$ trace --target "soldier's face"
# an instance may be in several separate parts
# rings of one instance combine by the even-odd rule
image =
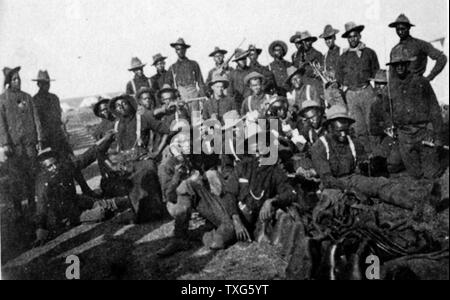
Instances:
[[[151,93],[142,93],[139,99],[141,105],[148,110],[151,110],[152,108],[152,98],[150,94]]]
[[[236,62],[239,67],[244,68],[247,66],[247,60],[246,58],[244,59],[239,60]]]
[[[394,69],[398,76],[398,77],[403,78],[406,76],[408,67],[408,64],[404,62],[400,63],[398,63],[394,65]]]
[[[176,100],[175,96],[173,92],[164,92],[166,93],[162,93],[160,97],[162,98],[160,99],[163,105],[167,105],[171,102]]]
[[[186,55],[186,48],[182,46],[176,46],[175,49],[176,53],[179,58],[184,58]]]
[[[302,76],[301,78],[300,74],[297,74],[293,76],[291,80],[291,83],[295,90],[296,89],[300,89],[302,86]]]
[[[109,109],[107,104],[105,103],[104,103],[99,106],[99,116],[105,119],[111,119],[112,115]]]
[[[143,74],[143,69],[141,68],[139,69],[137,69],[133,71],[136,76],[141,77]]]
[[[377,82],[375,84],[375,90],[378,95],[381,95],[385,93],[387,88],[387,83]]]
[[[262,92],[262,83],[261,79],[257,78],[256,79],[252,79],[249,84],[250,88],[253,92],[256,95],[260,95]]]
[[[404,24],[400,24],[396,26],[396,30],[397,34],[401,40],[409,36],[410,32],[410,27],[408,25]]]
[[[163,60],[159,61],[158,61],[155,66],[158,72],[159,71],[164,71],[165,69],[165,61]]]
[[[214,56],[214,60],[216,64],[216,65],[220,65],[224,63],[224,54],[220,53],[218,53]]]
[[[360,43],[361,37],[360,33],[354,31],[350,33],[349,33],[348,37],[348,41],[351,48],[356,48]]]
[[[132,111],[131,105],[125,100],[121,99],[117,101],[116,100],[115,107],[116,111],[122,116],[125,117],[131,115]]]
[[[255,62],[258,60],[259,54],[258,55],[257,51],[253,50],[251,52],[250,50],[249,57],[250,61]]]
[[[328,48],[331,48],[335,46],[335,44],[336,36],[334,35],[331,37],[325,38],[325,42]]]
[[[348,139],[347,136],[349,135],[350,127],[350,123],[348,120],[342,119],[338,119],[334,121],[330,123],[330,125],[333,138],[340,143],[348,143]]]
[[[307,51],[311,49],[312,47],[312,42],[313,44],[312,40],[304,40],[303,42],[302,40],[303,49],[304,47],[305,51]]]
[[[273,105],[271,109],[273,110],[271,111],[275,113],[274,115],[279,119],[286,119],[287,115],[287,109],[286,105],[281,104],[283,103],[278,102]]]
[[[222,82],[218,82],[213,85],[212,84],[212,89],[214,93],[215,98],[220,98],[224,97],[225,93],[225,84]]]
[[[276,58],[280,59],[284,57],[284,51],[282,47],[280,46],[275,46],[274,49],[273,53],[274,53],[275,58]]]
[[[20,76],[18,72],[17,72],[12,75],[11,80],[10,87],[14,89],[19,90],[21,89],[21,80]]]
[[[39,89],[44,92],[48,92],[50,88],[50,82],[42,81],[38,81],[37,86],[38,84]]]
[[[45,160],[41,163],[44,169],[50,176],[52,178],[56,177],[58,173],[58,164],[56,159],[54,158],[50,158]]]
[[[306,111],[303,116],[308,124],[310,124],[311,127],[317,130],[318,129],[322,126],[322,113],[316,109],[310,109]]]
[[[299,39],[295,41],[295,45],[298,50],[301,48],[302,48],[303,44],[302,41],[300,41]]]

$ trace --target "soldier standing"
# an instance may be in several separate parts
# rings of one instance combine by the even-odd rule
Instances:
[[[372,152],[369,129],[369,119],[370,109],[372,105],[376,100],[376,96],[370,83],[370,78],[374,78],[380,67],[377,55],[374,51],[361,42],[361,33],[365,27],[364,25],[357,25],[353,22],[350,22],[345,25],[346,32],[341,36],[348,39],[350,47],[344,51],[339,60],[336,76],[337,81],[346,92],[346,99],[350,115],[356,122],[354,128],[356,136],[364,146],[367,153]]]
[[[262,52],[262,49],[258,48],[254,45],[249,45],[248,49],[250,62],[249,67],[251,72],[256,72],[264,76],[264,84],[263,88],[264,92],[268,94],[272,94],[277,91],[277,87],[275,78],[274,74],[270,71],[268,67],[262,66],[258,61],[259,56]]]
[[[423,76],[426,70],[428,57],[437,62],[434,67],[426,78],[427,80],[431,81],[442,72],[447,62],[447,58],[443,52],[436,49],[429,43],[415,38],[410,35],[410,29],[415,26],[410,21],[404,14],[401,14],[394,23],[389,24],[389,27],[395,28],[400,41],[394,48],[391,53],[391,58],[398,47],[406,48],[411,56],[416,57],[415,61],[410,63],[410,68],[411,72],[420,76]]]
[[[240,107],[242,104],[243,100],[251,94],[251,92],[248,88],[243,79],[251,72],[247,64],[248,51],[243,50],[239,48],[235,50],[236,55],[234,61],[237,65],[235,69],[230,72],[230,80],[233,87],[234,94],[237,106]]]
[[[282,41],[273,41],[269,47],[269,53],[275,60],[269,64],[269,70],[274,74],[279,95],[285,96],[289,88],[286,84],[287,76],[287,69],[293,65],[284,59],[287,53],[288,49],[286,44]]]
[[[323,33],[318,37],[323,38],[328,48],[328,50],[325,55],[324,60],[324,70],[330,73],[335,74],[337,67],[338,60],[340,56],[340,47],[336,45],[335,40],[336,42],[336,36],[339,30],[335,29],[330,25],[326,25]]]
[[[164,56],[158,53],[158,54],[154,55],[153,58],[153,64],[152,64],[156,69],[157,73],[150,78],[154,89],[156,91],[160,90],[164,85],[164,84],[168,84],[173,85],[173,79],[171,75],[165,68],[165,60],[168,58]]]
[[[34,188],[37,150],[41,148],[43,140],[43,134],[40,122],[30,94],[21,91],[21,79],[19,74],[20,66],[12,69],[5,67],[3,70],[5,78],[4,85],[7,89],[0,96],[0,146],[6,156],[6,167],[8,171],[11,185],[8,190],[12,193],[9,198],[13,201],[14,209],[20,214],[22,213],[21,201],[26,198],[32,211],[35,206],[34,195],[35,195]]]
[[[143,69],[143,68],[147,65],[142,63],[142,62],[139,58],[135,57],[134,56],[131,60],[131,65],[129,69],[128,70],[134,73],[134,78],[126,84],[126,94],[134,96],[142,87],[152,88],[153,89],[151,80],[145,76]]]
[[[67,138],[63,124],[61,120],[62,116],[62,112],[59,99],[56,95],[49,92],[51,79],[47,71],[40,70],[36,79],[32,80],[37,82],[39,89],[38,93],[33,98],[33,103],[41,125],[44,138],[43,137],[44,143],[43,147],[49,147],[56,152],[61,160],[70,159],[74,156],[72,149]],[[83,193],[94,197],[96,196],[85,180],[81,170],[75,170],[74,175]]]
[[[176,42],[170,44],[171,47],[175,49],[178,59],[169,69],[169,72],[173,77],[174,86],[180,93],[182,101],[203,96],[205,95],[205,85],[199,64],[195,61],[191,60],[186,57],[186,50],[192,46],[186,44],[183,38],[179,38]],[[189,104],[190,111],[200,111],[200,106],[198,102],[193,102]]]

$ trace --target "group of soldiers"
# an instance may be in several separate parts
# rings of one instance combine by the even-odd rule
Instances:
[[[388,26],[396,30],[401,41],[392,49],[388,70],[381,69],[376,52],[360,41],[364,26],[348,22],[342,37],[348,40],[349,47],[342,51],[335,41],[339,31],[328,24],[321,35],[328,48],[325,56],[312,46],[318,39],[307,31],[295,33],[289,40],[297,49],[290,61],[285,60],[289,45],[282,41],[274,41],[268,48],[274,60],[266,67],[257,61],[263,50],[251,44],[246,51],[239,48],[225,61],[226,50],[216,47],[210,54],[215,63],[205,82],[198,63],[186,57],[189,46],[182,38],[171,44],[179,59],[166,70],[164,55],[153,55],[154,77],[144,75],[145,64],[134,56],[129,69],[135,76],[127,85],[125,93],[112,99],[101,98],[93,107],[93,112],[101,121],[94,134],[97,143],[80,156],[74,156],[63,128],[58,98],[49,92],[50,78],[46,71],[40,71],[36,80],[40,91],[32,98],[20,90],[19,68],[4,68],[5,90],[0,97],[0,152],[8,176],[1,189],[20,214],[24,198],[36,217],[36,244],[45,243],[59,227],[73,225],[80,221],[100,221],[118,210],[131,207],[135,223],[148,222],[167,213],[175,220],[174,236],[170,243],[157,254],[163,258],[189,247],[189,223],[193,211],[197,211],[214,228],[203,235],[204,246],[213,250],[222,249],[238,241],[259,240],[280,216],[278,212],[295,210],[315,216],[325,198],[339,199],[350,193],[365,203],[371,197],[407,210],[420,217],[426,205],[437,208],[442,204],[436,193],[436,180],[445,172],[446,166],[441,163],[443,121],[440,107],[430,83],[445,67],[448,58],[430,44],[410,36],[410,29],[414,26],[404,14]],[[101,193],[93,192],[85,182],[81,170],[98,161],[101,175]],[[269,155],[261,150],[260,140],[270,140],[276,148],[278,160],[273,164],[261,163]],[[192,151],[199,143],[208,149],[229,147],[231,152]],[[437,62],[429,76],[424,78],[428,57]],[[220,137],[222,144],[203,140],[208,134]],[[261,122],[277,121],[277,128],[261,126]],[[76,195],[75,180],[82,187],[83,195]],[[411,181],[391,179],[397,173]],[[314,203],[305,209],[307,200],[316,197]],[[234,69],[229,65],[231,61],[237,64]],[[193,134],[198,128],[201,136]]]

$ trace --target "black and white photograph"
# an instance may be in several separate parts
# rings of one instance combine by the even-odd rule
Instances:
[[[227,296],[276,294],[276,282],[322,280],[449,280],[449,2],[445,0],[117,0],[0,0],[0,253],[0,280],[153,280],[176,281],[172,288],[158,286],[175,296]]]

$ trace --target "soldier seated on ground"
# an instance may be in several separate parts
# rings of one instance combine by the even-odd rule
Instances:
[[[169,245],[159,251],[158,255],[162,257],[169,256],[177,252],[185,250],[189,247],[188,230],[191,213],[194,210],[211,223],[215,229],[203,235],[203,244],[211,250],[223,249],[231,244],[238,238],[242,240],[248,239],[248,234],[237,217],[235,208],[224,184],[224,180],[216,168],[220,163],[218,156],[202,154],[198,155],[190,154],[192,147],[189,133],[181,132],[175,137],[171,147],[173,156],[166,161],[164,166],[160,170],[160,177],[164,198],[167,203],[168,212],[175,220],[174,236]]]
[[[113,212],[120,208],[126,207],[128,203],[128,199],[113,199],[96,201],[95,199],[84,195],[79,195],[76,193],[75,180],[75,170],[81,170],[92,164],[97,158],[99,154],[106,152],[108,148],[113,140],[113,134],[108,134],[85,152],[79,156],[75,157],[72,161],[59,159],[58,153],[48,148],[41,152],[37,159],[40,166],[40,170],[37,176],[36,186],[37,210],[35,217],[36,227],[36,238],[35,245],[41,245],[57,234],[62,232],[69,227],[79,224],[81,217],[81,221],[94,222],[100,221]]]
[[[276,220],[277,210],[287,210],[291,205],[299,200],[296,191],[289,183],[286,172],[282,168],[278,162],[272,164],[264,159],[267,155],[260,155],[257,138],[264,134],[274,141],[274,147],[278,148],[276,138],[267,132],[260,132],[260,133],[247,139],[237,146],[237,149],[244,149],[244,155],[242,155],[240,161],[236,163],[234,175],[230,176],[226,184],[227,190],[234,199],[239,218],[242,220],[251,239],[259,241],[267,234],[266,226]]]
[[[363,176],[358,174],[358,166],[365,158],[363,154],[363,149],[357,140],[353,140],[349,134],[350,128],[354,120],[348,116],[347,108],[340,106],[333,106],[327,113],[327,120],[324,125],[327,127],[328,133],[322,137],[313,145],[311,153],[313,165],[320,178],[323,189],[336,189],[342,191],[350,191],[356,194],[361,199],[365,200],[370,197],[377,198],[384,202],[395,205],[402,208],[415,211],[419,217],[425,205],[436,204],[434,194],[436,187],[432,181],[424,181],[419,183],[415,181],[405,182],[398,182],[382,177],[374,178]]]

